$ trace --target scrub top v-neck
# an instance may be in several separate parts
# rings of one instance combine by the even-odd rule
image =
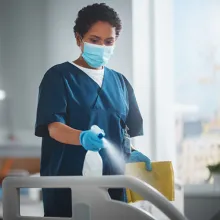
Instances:
[[[63,144],[51,138],[48,129],[49,124],[55,122],[59,122],[79,130],[88,130],[95,124],[105,131],[106,137],[117,149],[118,155],[114,156],[121,159],[128,150],[128,146],[124,144],[125,127],[129,128],[128,132],[131,137],[139,136],[143,134],[143,124],[142,119],[132,87],[124,76],[112,70],[105,67],[105,72],[103,82],[101,87],[83,71],[68,62],[51,67],[44,76],[39,88],[39,92],[37,114],[35,129],[36,136],[42,137],[41,171],[40,172],[42,176],[78,176],[82,175],[82,170],[85,157],[87,151],[82,146],[78,146]],[[43,195],[45,216],[53,216],[66,217],[71,216],[71,195],[69,190],[48,189],[43,191]],[[108,154],[105,148],[99,152],[103,161],[103,175],[116,175],[124,173],[124,166],[119,169],[111,158]],[[112,197],[117,199],[118,197],[113,192]]]
[[[72,61],[70,61],[68,62],[75,66],[81,70],[85,73],[91,78],[101,87],[102,85],[103,80],[104,76],[104,69],[105,69],[104,67],[100,69],[91,69],[83,67],[80,66],[76,64]]]

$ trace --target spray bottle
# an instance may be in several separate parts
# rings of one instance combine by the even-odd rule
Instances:
[[[103,164],[102,159],[99,153],[100,152],[88,151],[87,152],[85,158],[82,172],[83,176],[102,176],[103,170]],[[104,133],[98,126],[94,125],[91,128],[91,130],[98,134],[98,138],[102,139],[104,137]]]

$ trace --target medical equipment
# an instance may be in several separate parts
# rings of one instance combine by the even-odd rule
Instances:
[[[73,220],[116,220],[157,220],[148,213],[144,211],[131,206],[128,204],[122,202],[111,200],[107,192],[106,188],[117,188],[124,187],[136,192],[141,195],[146,200],[150,202],[162,211],[172,220],[187,220],[167,199],[149,185],[133,177],[127,176],[119,176],[87,177],[76,176],[78,177],[34,177],[13,178],[15,177],[6,178],[3,183],[3,219],[6,220],[62,220],[66,219]],[[72,208],[73,214],[72,218],[58,218],[28,217],[20,216],[19,211],[19,205],[20,207],[18,188],[70,188],[72,192]]]
[[[99,153],[100,152],[88,151],[87,152],[84,161],[83,168],[82,172],[83,176],[102,176],[103,172],[103,164],[102,159]],[[96,133],[97,133],[99,139],[101,139],[105,136],[104,135],[103,131],[100,131],[100,129],[98,126],[94,125],[90,129]]]

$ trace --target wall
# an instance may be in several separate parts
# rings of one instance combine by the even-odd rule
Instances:
[[[25,141],[32,140],[34,122],[33,117],[35,113],[36,99],[37,101],[36,93],[39,82],[42,75],[41,73],[45,71],[45,66],[46,62],[44,57],[45,51],[45,32],[46,28],[44,24],[45,23],[46,13],[45,8],[42,1],[20,1],[12,0],[8,1],[2,0],[1,5],[3,12],[0,19],[2,22],[1,30],[2,46],[1,51],[4,86],[8,96],[7,103],[7,127],[10,133],[13,132],[17,133],[26,130],[31,130],[30,134],[25,135],[22,139]]]
[[[1,8],[0,20],[2,21],[1,30],[1,38],[2,44],[1,51],[2,69],[4,84],[9,99],[8,104],[12,111],[8,118],[11,118],[11,123],[7,122],[9,130],[15,133],[21,141],[30,144],[39,144],[40,140],[33,135],[34,131],[38,86],[46,70],[54,64],[77,58],[79,51],[75,44],[75,40],[72,30],[77,13],[82,7],[94,2],[90,0],[77,1],[69,0],[62,1],[56,0],[38,1],[30,0],[0,0]],[[131,1],[126,0],[114,1],[109,0],[104,2],[115,8],[119,13],[123,22],[123,32],[118,42],[115,54],[109,65],[113,68],[123,73],[130,80],[132,80],[132,30]],[[0,118],[4,117],[0,114]]]
[[[3,101],[0,101],[0,142],[5,138],[7,131],[6,127],[7,127],[6,119],[5,114],[5,103],[6,105],[5,101],[1,100]],[[1,56],[1,52],[0,54],[0,90],[3,90],[4,89],[3,76],[2,66],[1,61],[2,61]],[[1,45],[2,43],[1,39],[1,35],[0,38],[0,52],[1,50]],[[0,10],[0,15],[1,13],[1,8]],[[1,25],[1,20],[0,22],[0,27]]]
[[[3,103],[4,102],[0,101],[0,138],[1,136],[1,130],[2,130],[4,126],[3,125],[3,116],[2,118],[3,114]],[[1,52],[0,55],[0,91],[2,89],[3,79],[2,74],[1,59]],[[1,49],[1,37],[0,39],[0,51]],[[0,12],[1,14],[1,10]]]

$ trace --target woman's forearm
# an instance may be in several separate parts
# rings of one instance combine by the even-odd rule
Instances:
[[[54,123],[49,124],[48,128],[51,139],[52,138],[59,142],[66,144],[75,145],[80,145],[80,139],[79,141],[81,131],[79,130],[74,129],[64,124],[58,122],[54,122]]]

